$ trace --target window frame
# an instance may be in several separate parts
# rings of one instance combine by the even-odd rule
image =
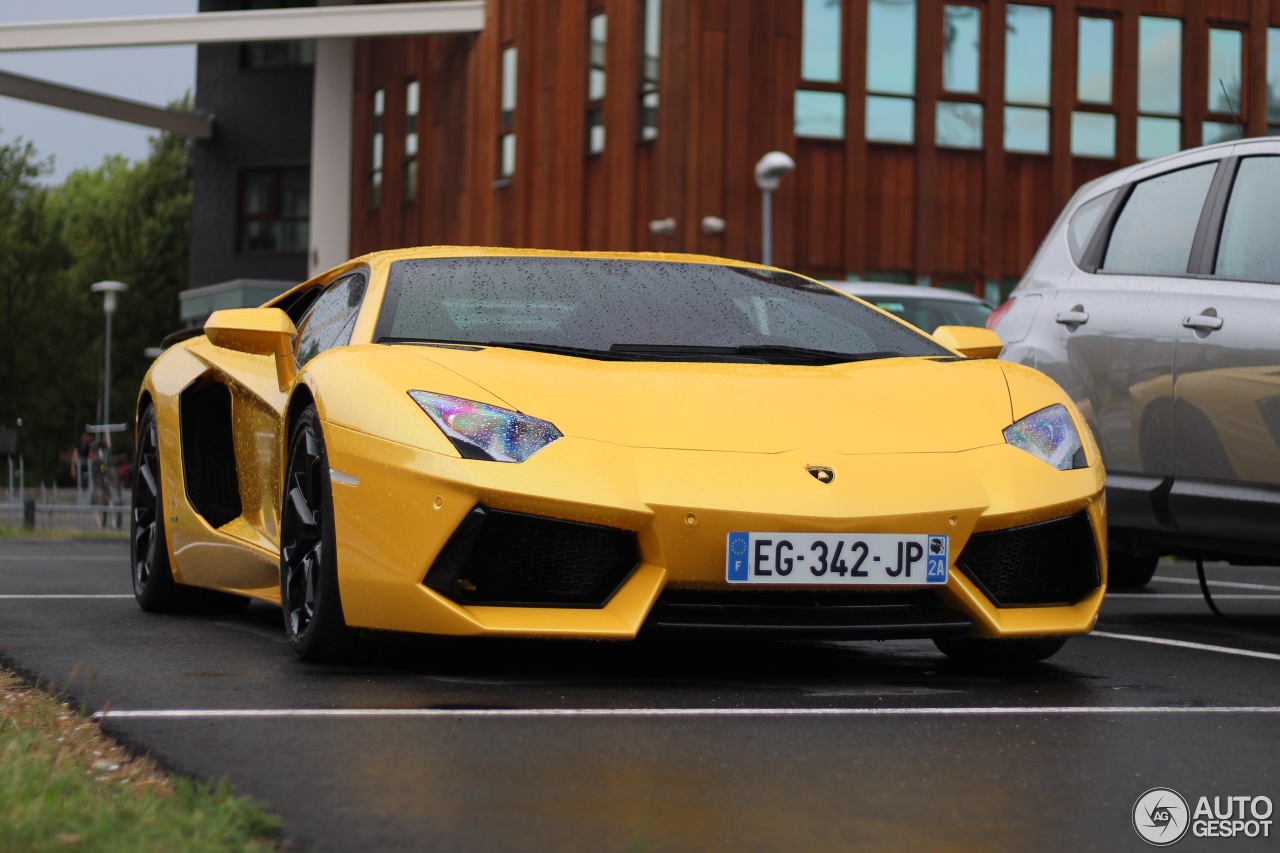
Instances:
[[[272,256],[305,254],[308,250],[307,244],[297,248],[251,248],[247,246],[245,227],[250,222],[274,223],[279,222],[302,223],[306,225],[309,242],[310,201],[309,193],[306,216],[283,216],[282,199],[285,173],[294,172],[305,175],[309,186],[310,169],[308,164],[244,165],[237,171],[236,206],[236,253],[240,255],[261,256]],[[247,193],[246,182],[250,175],[270,175],[272,179],[271,210],[268,214],[249,214],[246,210]]]
[[[980,0],[945,0],[939,7],[939,17],[937,21],[939,44],[943,46],[943,52],[939,59],[934,124],[934,136],[933,143],[936,148],[954,151],[981,152],[992,144],[986,133],[987,92],[990,85],[988,69],[984,68],[984,61],[989,49],[987,28],[989,24],[989,7]],[[975,10],[979,17],[977,55],[977,83],[976,92],[965,92],[948,89],[946,85],[946,41],[947,7],[967,7]],[[942,109],[947,104],[966,104],[977,108],[979,116],[978,129],[978,141],[976,145],[963,145],[941,141],[939,137]]]
[[[839,53],[836,64],[839,79],[834,82],[828,81],[810,80],[803,77],[803,58],[804,54],[803,31],[803,14],[804,0],[800,0],[801,16],[801,29],[797,59],[800,64],[797,82],[792,99],[792,126],[796,139],[814,142],[840,144],[844,142],[848,136],[848,96],[846,92],[849,76],[847,65],[849,58],[848,30],[846,18],[848,10],[843,2],[838,5],[840,19],[839,30]],[[841,99],[841,123],[838,136],[818,136],[799,133],[797,126],[798,115],[796,105],[802,92],[817,92],[833,94]]]
[[[1118,105],[1120,72],[1119,51],[1122,20],[1119,13],[1107,10],[1086,9],[1078,11],[1075,17],[1075,74],[1072,83],[1072,102],[1071,115],[1073,123],[1076,114],[1111,116],[1112,122],[1112,156],[1106,157],[1076,153],[1074,133],[1070,135],[1069,146],[1070,157],[1107,162],[1114,162],[1119,159],[1118,141],[1120,122]],[[1080,22],[1086,19],[1105,20],[1111,23],[1110,88],[1109,102],[1085,101],[1080,98],[1080,46],[1082,42]]]
[[[1221,227],[1222,216],[1225,205],[1224,184],[1230,184],[1228,178],[1234,176],[1236,155],[1218,157],[1195,157],[1150,174],[1145,173],[1111,190],[1115,195],[1094,232],[1077,266],[1086,273],[1100,275],[1133,276],[1156,278],[1192,278],[1215,277],[1205,274],[1206,257],[1211,271]],[[1190,248],[1186,271],[1179,273],[1150,273],[1102,269],[1101,265],[1111,240],[1116,223],[1137,186],[1150,180],[1207,164],[1216,164],[1216,169],[1208,187]]]
[[[1242,138],[1248,135],[1248,109],[1250,89],[1249,76],[1249,48],[1248,27],[1243,24],[1210,19],[1206,22],[1205,47],[1206,72],[1211,74],[1212,56],[1212,37],[1215,30],[1236,32],[1240,39],[1240,65],[1238,69],[1240,89],[1235,100],[1231,102],[1232,112],[1215,111],[1211,107],[1214,93],[1223,90],[1212,77],[1207,81],[1209,88],[1207,103],[1201,105],[1205,109],[1201,118],[1201,141],[1204,142],[1204,134],[1207,124],[1224,124],[1234,126],[1241,135],[1234,139]]]
[[[1004,136],[1001,141],[1003,151],[1008,155],[1023,157],[1049,157],[1053,155],[1053,109],[1054,51],[1054,32],[1059,23],[1056,19],[1055,6],[1025,1],[1007,4],[1005,10],[1005,78],[1002,82],[1003,94],[1002,117]],[[1009,24],[1008,11],[1012,6],[1030,7],[1044,10],[1048,14],[1049,28],[1049,52],[1047,60],[1048,68],[1048,85],[1045,101],[1041,103],[1010,99],[1007,82],[1009,69],[1008,60]],[[1018,149],[1010,149],[1007,145],[1007,137],[1010,109],[1042,112],[1047,119],[1045,146],[1044,151],[1030,151]]]

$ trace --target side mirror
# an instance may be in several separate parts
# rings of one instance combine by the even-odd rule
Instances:
[[[955,350],[968,357],[975,358],[997,358],[1003,349],[1003,343],[995,331],[981,327],[963,326],[939,326],[932,334],[932,339],[943,346]]]
[[[287,391],[298,373],[293,348],[297,332],[292,321],[284,311],[276,308],[246,308],[242,309],[227,309],[214,312],[205,323],[204,330],[210,342],[218,347],[254,355],[274,355],[279,385],[281,392]]]

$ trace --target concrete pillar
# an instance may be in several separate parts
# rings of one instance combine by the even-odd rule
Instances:
[[[315,275],[350,258],[350,231],[354,45],[354,39],[322,39],[317,42],[314,79],[310,198],[310,230],[309,275]],[[323,0],[319,5],[334,5]]]

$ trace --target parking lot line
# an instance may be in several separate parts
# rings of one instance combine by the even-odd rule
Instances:
[[[982,707],[828,708],[546,708],[542,709],[426,708],[397,709],[379,708],[350,709],[172,709],[130,710],[113,709],[92,715],[98,721],[139,720],[277,719],[284,718],[344,719],[373,718],[506,718],[524,719],[543,717],[597,718],[640,717],[676,718],[759,717],[988,716],[1244,714],[1255,715],[1280,715],[1280,706],[990,706]]]
[[[1107,593],[1106,599],[1124,599],[1135,600],[1150,599],[1154,600],[1161,599],[1203,600],[1203,594],[1197,593]],[[1214,593],[1212,596],[1214,601],[1227,600],[1280,600],[1280,594],[1220,594]]]
[[[1241,589],[1250,589],[1280,592],[1280,585],[1207,579],[1207,583],[1211,586],[1217,586]],[[1152,579],[1153,583],[1164,582],[1178,584],[1194,585],[1198,586],[1200,581],[1196,578],[1187,578],[1164,576],[1158,576]]]
[[[132,599],[136,596],[129,594],[0,594],[0,600],[56,600],[79,599]]]
[[[127,562],[127,556],[90,555],[33,555],[29,556],[9,554],[0,556],[0,561],[31,562],[73,562],[98,561]]]
[[[1267,660],[1280,661],[1280,654],[1256,651],[1178,640],[1138,635],[1124,634],[1095,630],[1088,636],[1147,643],[1254,658]]]

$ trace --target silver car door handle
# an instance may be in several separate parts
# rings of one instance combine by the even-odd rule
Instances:
[[[1065,325],[1080,325],[1088,322],[1089,314],[1083,311],[1075,310],[1059,312],[1055,318],[1055,322]]]
[[[1196,330],[1213,331],[1221,329],[1223,325],[1222,318],[1215,316],[1202,314],[1200,315],[1190,315],[1183,318],[1182,323],[1183,327]]]

